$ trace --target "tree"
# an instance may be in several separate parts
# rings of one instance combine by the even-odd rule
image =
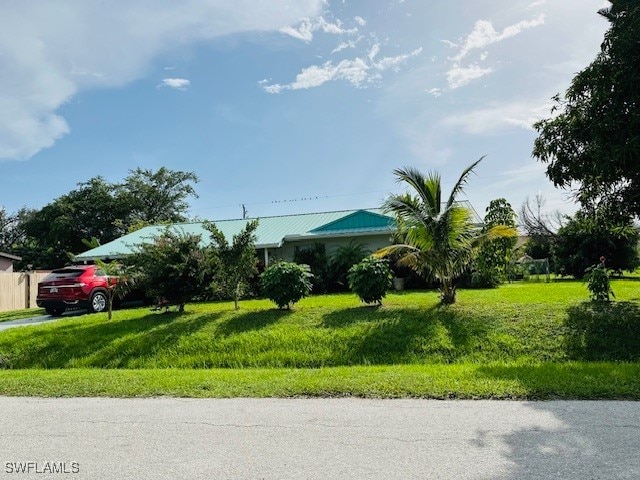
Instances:
[[[442,203],[441,176],[436,173],[431,173],[426,176],[414,168],[394,169],[398,182],[406,183],[415,193],[393,194],[385,202],[383,208],[388,212],[396,214],[398,234],[401,243],[386,247],[376,252],[376,256],[388,256],[396,253],[400,254],[399,264],[409,267],[425,278],[433,277],[441,283],[441,303],[446,304],[455,303],[456,297],[455,280],[464,273],[472,260],[475,246],[483,239],[496,238],[500,236],[515,236],[515,230],[502,225],[493,227],[486,234],[482,234],[472,221],[471,212],[456,201],[457,196],[462,192],[469,176],[482,159],[482,157],[463,171],[453,188],[446,203]]]
[[[41,268],[56,268],[68,262],[73,255],[86,250],[85,240],[95,239],[102,244],[117,239],[126,232],[117,221],[126,215],[127,207],[113,191],[115,187],[98,176],[79,184],[77,188],[59,197],[41,209],[30,213],[22,223],[29,246],[22,254],[23,258],[30,258],[32,263]]]
[[[196,174],[169,170],[163,167],[156,172],[138,169],[131,172],[122,184],[113,184],[98,176],[79,184],[77,188],[57,198],[42,209],[25,213],[21,226],[25,236],[20,253],[24,263],[30,263],[40,268],[55,268],[68,262],[74,255],[87,249],[84,240],[96,240],[100,245],[114,240],[138,226],[147,224],[183,221],[188,207],[185,198],[196,195],[190,183],[198,181]]]
[[[251,278],[258,274],[257,266],[258,262],[255,247],[255,232],[258,226],[258,219],[247,223],[244,229],[238,234],[233,237],[232,245],[228,243],[223,233],[213,223],[206,223],[205,227],[211,234],[212,243],[210,247],[219,262],[219,267],[213,281],[213,287],[234,300],[235,310],[239,309],[238,300],[245,294]]]
[[[625,224],[613,223],[603,215],[593,216],[579,211],[558,230],[552,250],[554,259],[555,270],[559,273],[571,275],[577,278],[582,278],[588,268],[597,263],[600,257],[605,257],[608,268],[616,271],[633,270],[640,264],[637,251],[638,233],[629,221]]]
[[[24,222],[33,211],[25,207],[10,215],[4,207],[0,207],[0,251],[11,252],[16,251],[23,246],[26,240],[26,235],[24,229]]]
[[[553,244],[555,240],[557,231],[566,221],[567,217],[558,211],[556,211],[550,215],[544,212],[545,199],[541,194],[537,194],[532,202],[528,197],[521,206],[519,218],[521,227],[529,238],[524,247],[524,252],[533,259],[549,259],[551,271],[555,271],[552,252]]]
[[[96,264],[99,268],[107,277],[107,306],[108,320],[112,319],[113,306],[115,298],[122,299],[127,295],[135,285],[135,277],[126,274],[123,270],[123,265],[115,261],[107,263],[96,258]]]
[[[175,171],[162,167],[155,172],[151,170],[138,168],[131,171],[119,188],[126,200],[125,201],[129,208],[126,224],[148,224],[174,222],[181,222],[186,220],[186,214],[189,206],[186,200],[190,197],[198,197],[192,184],[199,181],[198,176],[192,172]]]
[[[160,301],[177,305],[180,312],[184,311],[185,304],[197,298],[204,298],[208,296],[216,267],[216,259],[211,254],[210,249],[201,246],[201,236],[181,233],[167,227],[163,233],[154,239],[153,243],[142,244],[132,256],[127,259],[127,263],[132,269],[149,296],[155,297]]]
[[[629,215],[640,216],[640,87],[640,3],[634,0],[610,0],[611,6],[598,12],[611,23],[599,53],[591,64],[577,74],[563,97],[555,95],[552,113],[559,111],[559,115],[537,122],[534,126],[539,135],[534,144],[533,156],[548,165],[546,174],[557,187],[577,187],[576,196],[584,209],[591,212],[604,207],[610,216],[620,214],[622,219]]]
[[[480,245],[475,262],[476,270],[475,274],[477,285],[495,287],[506,278],[507,273],[517,239],[513,237],[502,237],[484,242]],[[486,234],[492,228],[499,225],[507,226],[515,230],[516,226],[516,215],[510,204],[503,197],[491,201],[486,210],[482,232]]]

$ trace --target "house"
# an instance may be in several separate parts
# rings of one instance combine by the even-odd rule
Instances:
[[[259,259],[263,261],[266,267],[278,260],[293,261],[296,250],[310,248],[319,243],[324,244],[327,255],[331,256],[339,247],[348,245],[352,241],[362,244],[371,252],[391,244],[396,228],[395,219],[379,209],[362,209],[266,217],[259,218],[255,244]],[[125,257],[133,253],[138,246],[151,242],[167,228],[172,228],[175,232],[200,235],[205,242],[209,237],[209,233],[200,222],[148,226],[108,243],[75,256],[75,261],[79,263],[90,263],[98,259],[109,261]],[[229,241],[244,228],[251,219],[237,219],[233,220],[219,220],[213,222]],[[468,201],[459,202],[471,211],[475,223],[481,225],[481,220]]]
[[[19,261],[23,258],[13,255],[6,253],[0,252],[0,272],[13,272],[13,264],[15,261]]]
[[[278,260],[292,261],[296,250],[313,247],[317,243],[323,243],[329,256],[340,246],[347,245],[353,240],[366,246],[367,250],[374,251],[390,244],[392,235],[395,231],[395,220],[378,209],[363,209],[268,217],[259,218],[255,244],[259,259],[267,266]],[[106,244],[77,255],[74,261],[88,263],[96,259],[109,260],[121,258],[131,254],[136,247],[146,242],[151,242],[167,228],[172,228],[175,232],[200,235],[205,242],[209,237],[209,232],[205,230],[202,223],[180,223],[182,224],[148,226]],[[229,241],[244,228],[251,219],[238,219],[234,220],[221,220],[213,222]]]

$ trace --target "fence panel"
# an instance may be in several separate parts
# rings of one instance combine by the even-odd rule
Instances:
[[[51,272],[47,271],[38,271],[36,272],[0,272],[0,312],[14,310],[36,307],[37,287],[38,283]]]

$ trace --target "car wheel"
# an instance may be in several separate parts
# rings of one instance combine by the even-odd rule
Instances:
[[[54,316],[60,316],[64,313],[65,309],[64,307],[48,307],[44,309],[49,315]]]
[[[92,294],[89,307],[90,311],[96,313],[105,311],[107,308],[107,298],[105,293],[101,291],[97,291]]]

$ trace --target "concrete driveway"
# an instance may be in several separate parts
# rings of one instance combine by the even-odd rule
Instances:
[[[0,397],[0,478],[15,478],[16,469],[29,470],[19,478],[130,479],[543,479],[640,479],[640,402],[593,401],[531,402],[328,399],[115,399],[99,398],[49,399]],[[45,476],[41,473],[56,467],[70,473]]]

